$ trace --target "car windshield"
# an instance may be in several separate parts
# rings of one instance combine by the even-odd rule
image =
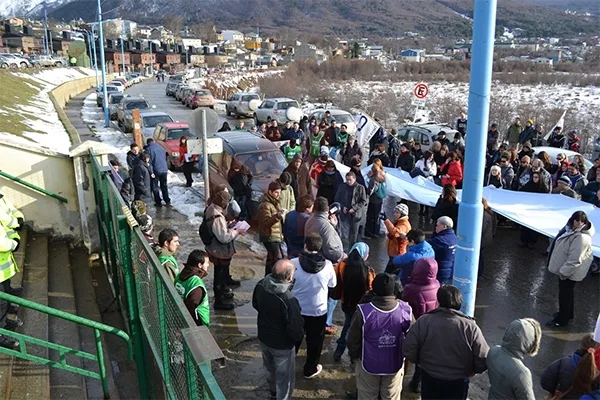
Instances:
[[[189,130],[189,128],[176,128],[174,129],[169,129],[168,132],[167,136],[167,140],[178,140],[183,136],[185,136],[189,138],[193,137],[193,136]]]
[[[195,95],[198,96],[209,96],[210,94],[210,92],[205,90],[199,90],[201,91],[196,91]]]
[[[259,96],[257,95],[246,95],[242,96],[242,101],[250,101],[255,99],[259,99]]]
[[[143,117],[143,126],[146,128],[152,128],[156,127],[157,124],[165,122],[173,122],[172,118],[168,115],[158,115],[154,116],[151,116]]]
[[[279,150],[270,151],[235,155],[235,158],[239,163],[249,168],[254,175],[269,174],[281,174],[287,165],[285,158]]]
[[[337,115],[332,115],[335,120],[338,124],[344,123],[344,124],[353,122],[354,121],[352,116],[347,114],[335,114]]]
[[[170,77],[169,81],[182,81],[183,77],[182,75],[174,75]]]
[[[286,102],[279,102],[277,105],[277,109],[283,110],[284,109],[286,110],[291,107],[298,107],[298,105],[296,101],[288,101]]]
[[[117,104],[122,100],[124,96],[114,96],[114,95],[109,97],[110,99],[110,104]]]
[[[149,106],[147,102],[143,101],[132,101],[134,102],[130,102],[126,103],[125,107],[127,110],[140,109],[145,109],[149,108]]]
[[[106,87],[107,91],[107,92],[111,92],[118,91],[118,88],[114,86],[108,86]],[[102,89],[101,90],[102,92]]]
[[[113,81],[109,84],[117,86],[121,86],[123,85],[122,82],[118,81]]]

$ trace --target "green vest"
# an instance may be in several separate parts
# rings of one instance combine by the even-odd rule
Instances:
[[[288,145],[287,144],[284,148],[284,154],[286,159],[288,163],[292,161],[295,155],[301,153],[302,149],[299,145],[297,145],[293,148],[292,148]]]
[[[178,274],[174,282],[175,289],[182,297],[185,301],[190,292],[200,287],[204,290],[205,294],[200,304],[195,308],[195,319],[205,326],[210,326],[210,311],[207,291],[204,283],[202,279],[194,274],[185,281],[181,281]]]
[[[166,255],[162,254],[164,255],[159,255],[158,258],[162,265],[169,269],[173,272],[173,276],[177,276],[179,274],[179,270],[177,262],[173,255]],[[170,264],[168,263],[166,262],[170,262]]]
[[[310,144],[310,155],[313,156],[319,156],[320,152],[320,144],[322,139],[324,135],[324,131],[320,131],[318,135],[316,137],[312,132],[309,136]]]
[[[337,134],[337,147],[342,148],[343,148],[347,141],[349,136],[347,131],[344,135],[341,131]]]
[[[16,263],[14,259],[12,251],[5,251],[0,253],[0,282],[3,282],[15,275],[18,270]],[[8,237],[4,229],[0,229],[0,236]]]

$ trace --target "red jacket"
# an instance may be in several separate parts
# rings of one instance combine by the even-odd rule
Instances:
[[[457,186],[457,184],[462,183],[463,179],[463,173],[462,166],[460,161],[451,161],[448,166],[446,174],[450,177],[446,178],[442,178],[441,182],[443,186],[448,183],[452,184],[453,186]],[[442,165],[442,170],[444,167]]]

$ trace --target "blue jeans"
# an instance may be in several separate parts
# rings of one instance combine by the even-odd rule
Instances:
[[[338,301],[328,297],[327,312],[326,327],[330,327],[334,325],[332,320],[334,311],[337,305]]]
[[[155,182],[153,188],[153,192],[155,203],[160,204],[161,202],[161,197],[160,195],[162,191],[162,199],[166,203],[170,203],[170,201],[167,184],[167,177],[168,173],[166,172],[161,174],[155,174],[156,176]],[[158,190],[160,185],[160,191]]]
[[[344,312],[345,318],[344,324],[339,339],[336,341],[337,347],[334,353],[340,356],[344,353],[347,345],[347,336],[351,323],[353,316],[356,311],[356,308],[351,308],[342,303],[342,311]]]
[[[276,396],[277,400],[287,400],[292,398],[295,382],[295,362],[296,352],[294,346],[290,349],[274,349],[267,346],[261,342],[260,344],[262,353],[263,363],[267,373],[267,381],[270,392],[276,392]]]

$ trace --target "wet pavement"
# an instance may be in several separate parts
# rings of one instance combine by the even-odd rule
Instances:
[[[536,398],[544,398],[546,394],[539,385],[539,378],[545,367],[558,358],[575,350],[583,334],[592,331],[600,308],[599,275],[589,277],[576,286],[575,319],[567,328],[552,330],[543,326],[557,309],[558,279],[546,270],[546,257],[542,255],[549,241],[541,236],[535,249],[523,249],[519,247],[519,230],[499,226],[493,247],[483,254],[485,267],[478,283],[475,316],[490,346],[499,345],[506,327],[513,319],[528,317],[538,319],[544,328],[540,352],[535,358],[525,358],[524,363],[531,369]],[[235,309],[229,312],[213,311],[211,331],[227,357],[226,367],[220,368],[214,367],[214,373],[228,399],[266,399],[268,394],[257,337],[256,312],[251,305],[252,291],[264,271],[265,254],[257,243],[257,235],[249,231],[244,241],[253,244],[254,252],[245,244],[236,243],[237,253],[233,259],[231,271],[234,278],[242,280],[242,286],[235,290]],[[333,362],[336,335],[326,337],[321,362],[325,370],[318,378],[308,381],[301,376],[306,352],[301,348],[296,364],[296,383],[295,398],[346,399],[346,390],[354,390],[353,371],[346,353],[339,363]],[[163,207],[157,210],[150,207],[150,213],[155,219],[155,237],[162,228],[172,227],[180,234],[181,248],[177,255],[178,262],[183,263],[191,250],[203,247],[198,235],[198,225],[189,224],[186,217],[171,208]],[[182,120],[191,111],[164,94],[164,84],[143,83],[129,90],[132,95],[141,93],[160,110],[171,112],[176,119]],[[365,241],[372,247],[368,263],[378,272],[383,271],[388,260],[384,237]],[[487,398],[488,379],[486,373],[473,378],[469,395],[471,399]],[[432,224],[417,215],[418,207],[411,203],[411,224],[431,233]],[[339,305],[333,317],[339,332],[343,323],[343,314]],[[386,207],[390,216],[396,199],[388,199]],[[206,282],[212,297],[212,270]],[[403,398],[418,399],[419,395],[403,392]],[[409,366],[405,380],[405,389],[413,369]]]

